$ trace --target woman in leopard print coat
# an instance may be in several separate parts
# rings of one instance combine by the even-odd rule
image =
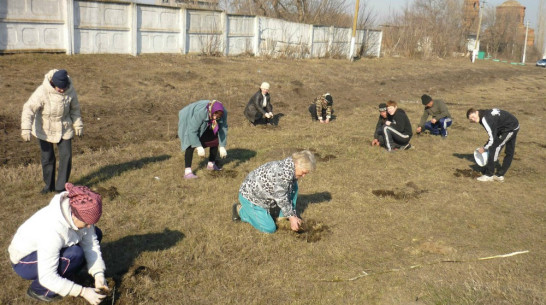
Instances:
[[[309,150],[293,153],[291,157],[282,160],[269,162],[250,172],[243,182],[239,190],[239,203],[233,206],[233,219],[249,223],[259,230],[266,233],[273,233],[277,230],[274,220],[270,213],[271,209],[276,207],[280,208],[280,212],[279,217],[287,217],[290,221],[291,229],[295,231],[299,230],[301,224],[301,220],[296,213],[296,204],[298,189],[298,179],[302,178],[316,167],[316,163],[314,155]]]

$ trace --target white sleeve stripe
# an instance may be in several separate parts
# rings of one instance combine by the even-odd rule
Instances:
[[[484,149],[487,149],[493,144],[494,140],[492,132],[490,127],[484,117],[482,120],[482,123],[487,132],[489,137],[489,141],[487,143],[484,147]]]

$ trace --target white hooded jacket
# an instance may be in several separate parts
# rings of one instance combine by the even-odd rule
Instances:
[[[99,272],[104,272],[105,268],[94,226],[87,228],[78,229],[73,222],[69,205],[68,192],[63,192],[54,196],[50,203],[32,216],[19,227],[8,249],[11,263],[16,264],[23,258],[36,250],[38,259],[37,265],[39,281],[41,285],[62,296],[78,296],[82,290],[82,286],[60,276],[57,271],[61,249],[79,244],[84,252],[89,274],[93,275]]]

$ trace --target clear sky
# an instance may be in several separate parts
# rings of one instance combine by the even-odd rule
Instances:
[[[360,4],[365,3],[371,7],[377,14],[379,18],[379,23],[381,23],[385,17],[389,16],[393,11],[397,11],[405,7],[408,3],[412,3],[412,0],[360,0]],[[538,10],[539,0],[516,0],[521,4],[526,7],[525,16],[525,20],[530,22],[529,26],[536,29],[537,25],[537,14]],[[507,0],[490,0],[485,2],[485,7],[495,7],[501,4]],[[353,10],[356,0],[351,0]]]

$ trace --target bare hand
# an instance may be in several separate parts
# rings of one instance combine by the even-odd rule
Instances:
[[[391,121],[387,121],[386,120],[385,125],[390,126],[391,125]]]
[[[485,150],[483,147],[480,147],[478,150],[479,153],[482,154],[486,151]]]
[[[296,232],[299,231],[302,223],[302,220],[296,216],[293,216],[288,218],[290,222],[291,229]]]
[[[438,121],[436,119],[432,118],[431,121],[432,124],[434,124]]]
[[[416,131],[417,133],[421,133],[421,127],[417,127]]]
[[[325,121],[326,125],[327,124],[331,121],[330,120],[328,117]]]

